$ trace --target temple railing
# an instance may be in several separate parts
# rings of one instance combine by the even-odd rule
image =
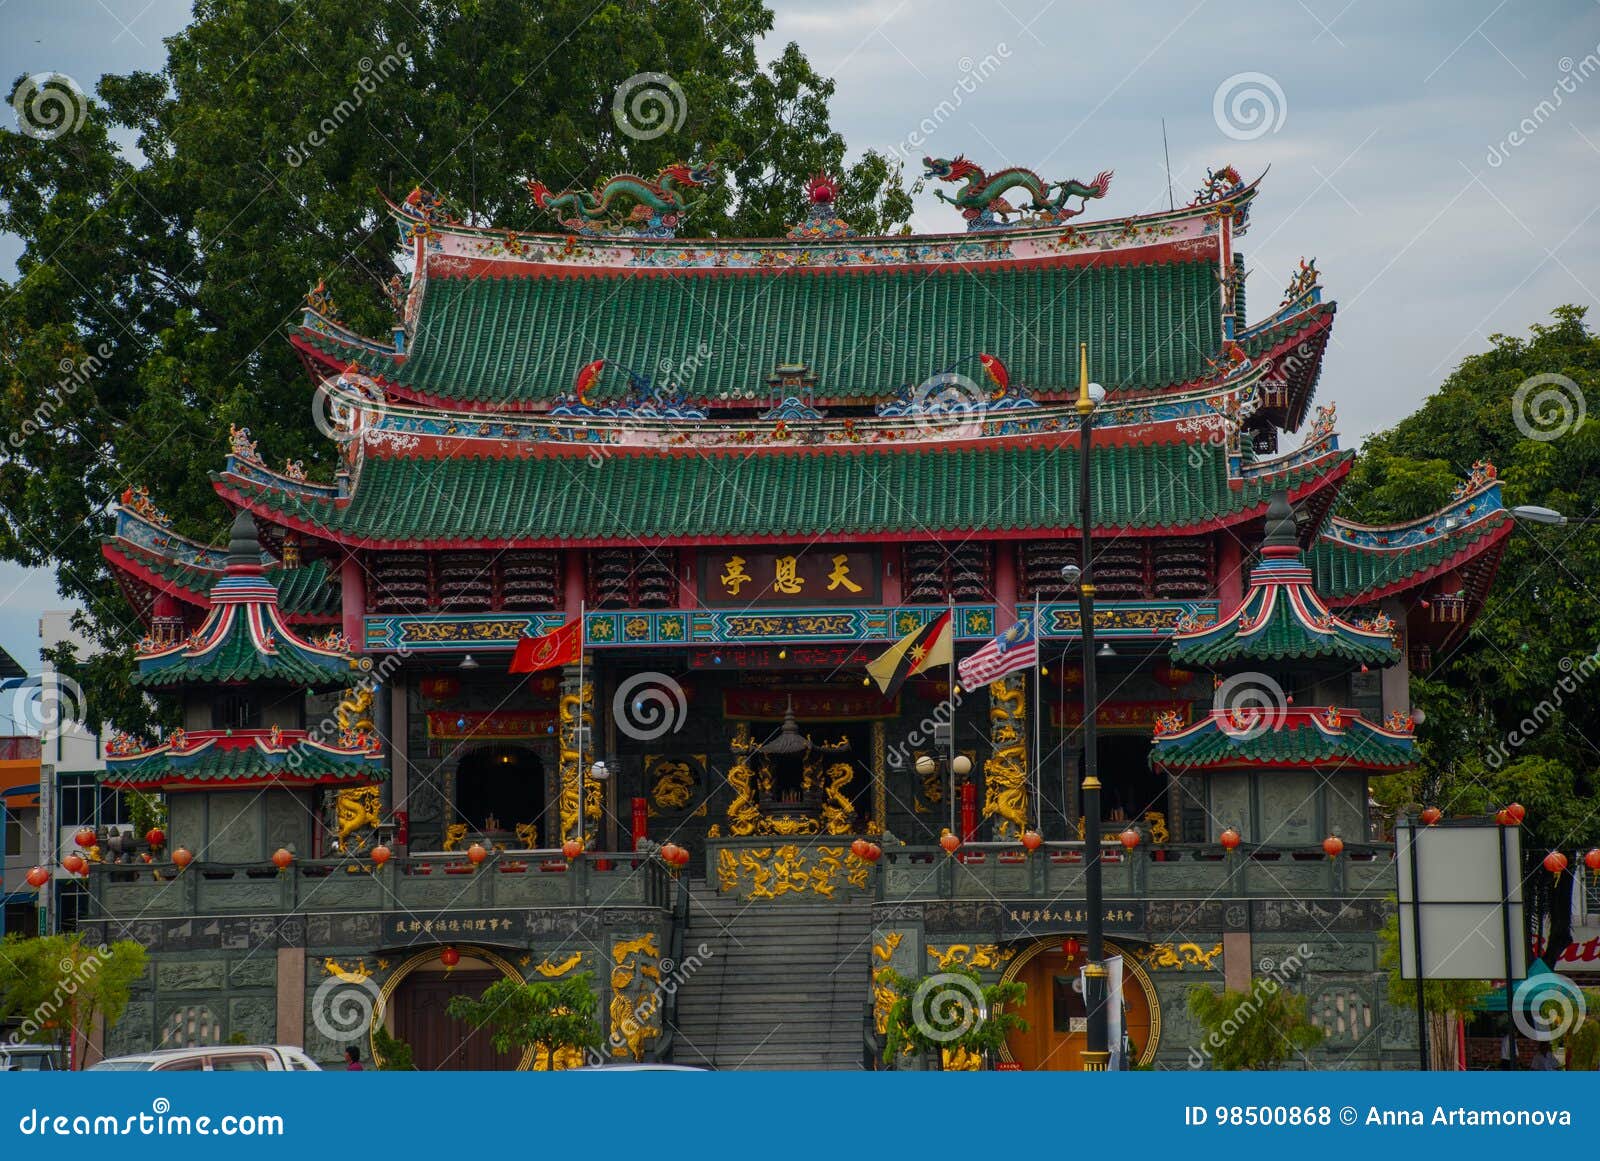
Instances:
[[[1130,852],[1110,841],[1102,847],[1102,884],[1106,899],[1384,896],[1394,890],[1393,845],[1347,843],[1339,857],[1329,858],[1319,846],[1263,846],[1226,852],[1218,844],[1141,846]],[[1083,842],[1051,842],[1029,855],[1013,843],[967,843],[953,857],[937,847],[886,846],[880,863],[878,892],[880,900],[953,899],[1003,900],[1084,898],[1085,846]]]
[[[591,852],[570,863],[556,850],[496,851],[475,868],[463,852],[416,852],[378,866],[361,859],[299,860],[280,872],[272,863],[192,863],[180,872],[173,864],[94,864],[87,879],[94,918],[129,921],[164,916],[313,913],[323,912],[430,913],[447,910],[485,910],[569,906],[642,906],[666,909],[672,906],[673,875],[659,860],[633,853]]]

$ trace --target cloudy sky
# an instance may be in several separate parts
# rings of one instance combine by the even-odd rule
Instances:
[[[1243,247],[1253,272],[1247,288],[1254,318],[1273,306],[1300,256],[1315,256],[1340,310],[1318,397],[1337,402],[1347,444],[1410,413],[1463,356],[1483,348],[1488,334],[1522,332],[1562,302],[1595,305],[1600,281],[1600,8],[1592,1],[1460,0],[1427,4],[1371,0],[1080,4],[1057,0],[777,0],[771,54],[792,39],[838,84],[833,120],[854,148],[878,147],[911,160],[962,153],[988,168],[1025,164],[1051,180],[1117,171],[1111,195],[1094,209],[1110,216],[1164,207],[1169,193],[1161,149],[1165,117],[1176,196],[1185,201],[1210,166],[1233,162],[1249,177],[1272,166]],[[162,66],[163,40],[188,19],[186,0],[0,0],[0,75],[63,71],[89,88],[101,73]],[[0,645],[35,668],[38,611],[59,605],[50,576],[0,564]],[[923,194],[917,227],[955,229],[956,213]],[[0,266],[9,274],[16,244],[0,237]]]

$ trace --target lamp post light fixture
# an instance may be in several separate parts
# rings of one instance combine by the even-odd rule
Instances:
[[[1106,395],[1103,387],[1088,380],[1087,344],[1080,344],[1079,391],[1075,406],[1079,419],[1079,498],[1080,551],[1078,591],[1083,667],[1083,715],[1084,775],[1081,782],[1085,827],[1085,855],[1086,962],[1083,970],[1087,1045],[1082,1055],[1084,1071],[1106,1071],[1110,1058],[1107,1002],[1108,972],[1104,963],[1102,862],[1101,849],[1102,805],[1097,756],[1097,658],[1094,639],[1094,585],[1092,581],[1092,538],[1093,516],[1090,462],[1094,411]]]
[[[1525,522],[1557,526],[1574,525],[1587,525],[1600,524],[1600,517],[1570,517],[1558,511],[1545,507],[1533,505],[1522,505],[1510,509],[1510,513],[1514,518]]]

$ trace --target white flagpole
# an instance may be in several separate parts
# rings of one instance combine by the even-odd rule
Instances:
[[[948,609],[949,621],[947,629],[950,635],[950,653],[947,669],[947,725],[949,742],[946,766],[949,770],[949,798],[950,832],[959,835],[957,828],[956,797],[957,791],[954,764],[956,751],[955,734],[956,688],[954,603],[952,592],[948,597]]]

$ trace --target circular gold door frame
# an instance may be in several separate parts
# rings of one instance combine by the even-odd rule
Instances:
[[[376,1068],[382,1069],[382,1060],[373,1042],[373,1032],[383,1024],[389,1000],[401,983],[424,964],[438,959],[440,950],[444,945],[438,945],[415,954],[402,963],[383,984],[376,1001],[369,1026],[368,1052]],[[525,979],[510,962],[492,950],[476,945],[455,944],[463,956],[482,960],[501,971],[504,977],[522,983]],[[518,1071],[532,1070],[535,1049],[531,1045],[525,1048],[524,1056],[517,1066]]]
[[[1130,973],[1145,995],[1150,1014],[1150,1036],[1136,1064],[1141,1067],[1153,1062],[1161,1037],[1161,1010],[1158,996],[1151,980],[1142,967],[1117,944],[1106,939],[1103,946],[1107,955],[1121,955],[1124,962],[1125,980]],[[1002,983],[1011,982],[1017,979],[1022,968],[1043,952],[1060,947],[1063,936],[1038,939],[1011,960],[1001,978]],[[1014,1062],[1008,1043],[1002,1042],[999,1049],[1001,1061],[1008,1063]]]

